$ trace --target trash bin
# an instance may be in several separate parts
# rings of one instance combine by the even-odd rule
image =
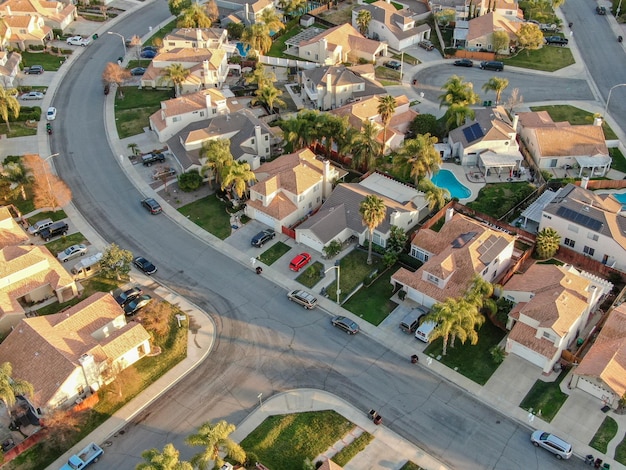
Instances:
[[[594,456],[590,454],[587,454],[585,458],[585,463],[588,465],[590,465],[594,463]]]
[[[411,356],[411,363],[415,364],[418,363],[418,356],[415,354]]]
[[[380,425],[382,422],[382,416],[378,415],[374,418],[374,424],[376,425]]]
[[[92,39],[95,40],[99,38],[99,36],[96,32],[94,35],[93,33]]]

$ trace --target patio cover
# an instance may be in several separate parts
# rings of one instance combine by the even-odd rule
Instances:
[[[608,156],[579,156],[575,158],[580,168],[579,173],[579,177],[581,177],[583,168],[591,168],[594,173],[596,168],[603,168],[601,175],[603,175],[609,170],[612,158]]]
[[[535,222],[538,224],[540,223],[542,216],[543,209],[557,196],[558,191],[554,191],[546,190],[527,208],[522,212],[521,217],[524,218],[524,225],[525,227],[528,220]]]
[[[482,153],[478,156],[483,166],[487,168],[510,167],[516,167],[523,158],[520,154],[519,156],[502,154],[497,154],[491,151]]]

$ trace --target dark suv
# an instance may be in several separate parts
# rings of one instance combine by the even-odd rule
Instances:
[[[146,198],[141,201],[142,206],[144,206],[150,213],[154,215],[158,214],[162,212],[162,208],[158,202],[152,198]]]
[[[46,242],[57,236],[62,235],[66,235],[68,231],[69,227],[67,223],[62,221],[57,221],[48,227],[41,230],[39,234]]]
[[[147,166],[151,166],[153,163],[160,162],[164,162],[165,160],[165,156],[161,153],[151,153],[141,156],[143,165]]]
[[[564,46],[568,44],[568,39],[560,36],[549,36],[545,38],[546,45],[547,44],[554,44]]]
[[[251,243],[252,246],[261,247],[268,241],[274,239],[276,235],[275,231],[271,229],[267,229],[258,233],[252,238]]]

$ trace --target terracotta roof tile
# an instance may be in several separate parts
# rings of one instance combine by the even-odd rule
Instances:
[[[543,338],[537,338],[537,329],[518,321],[515,324],[508,335],[508,339],[516,342],[538,353],[547,358],[552,359],[556,353],[557,349],[554,345],[554,343]]]
[[[13,218],[8,208],[6,207],[0,207],[0,249],[10,245],[19,245],[28,243],[29,237],[21,227]]]

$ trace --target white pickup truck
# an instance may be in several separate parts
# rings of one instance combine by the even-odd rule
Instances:
[[[103,449],[95,443],[91,443],[77,454],[71,456],[66,464],[62,466],[60,470],[82,470],[90,464],[98,461],[98,460],[104,453]]]
[[[75,36],[71,37],[68,37],[66,41],[68,45],[80,46],[85,47],[91,43],[91,39],[86,39],[81,36]]]

